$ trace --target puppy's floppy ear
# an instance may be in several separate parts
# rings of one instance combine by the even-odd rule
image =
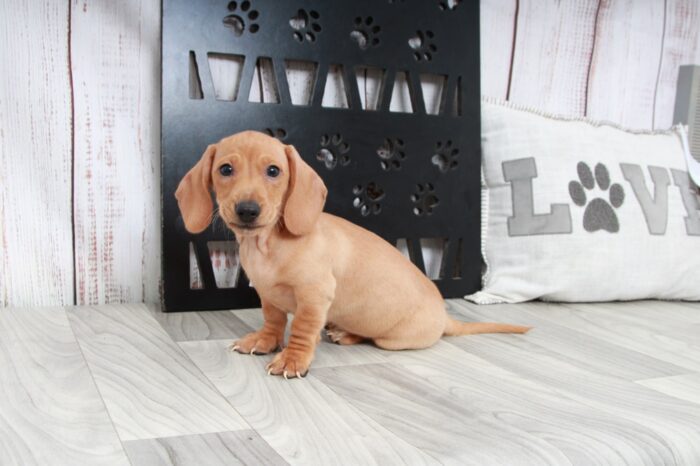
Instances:
[[[210,190],[212,184],[211,171],[216,149],[216,145],[209,145],[199,161],[185,176],[181,181],[176,191],[175,196],[187,230],[191,233],[200,233],[210,225],[213,209],[213,203]]]
[[[326,199],[327,189],[319,175],[302,159],[294,147],[286,144],[285,151],[290,169],[290,178],[287,199],[283,214],[285,226],[293,235],[302,235],[310,232],[322,212]]]

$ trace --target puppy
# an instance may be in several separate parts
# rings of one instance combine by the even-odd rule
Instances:
[[[175,195],[188,232],[198,233],[206,229],[212,220],[213,204],[210,190],[214,191],[221,218],[234,233],[239,244],[240,261],[261,299],[265,326],[233,343],[231,348],[239,353],[266,354],[282,348],[288,313],[294,314],[289,342],[267,367],[268,373],[287,377],[303,377],[309,369],[321,331],[325,326],[330,339],[343,346],[370,340],[380,348],[391,350],[426,348],[437,342],[441,336],[499,332],[524,333],[529,327],[490,323],[467,323],[454,320],[447,315],[444,302],[436,286],[393,246],[369,231],[340,218],[323,212],[327,190],[321,178],[301,158],[294,147],[258,132],[246,131],[226,138],[208,147],[199,161],[181,181]]]

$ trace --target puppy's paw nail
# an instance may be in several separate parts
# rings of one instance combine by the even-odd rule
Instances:
[[[239,349],[239,345],[235,345],[235,344],[229,347],[231,351],[237,351],[235,350]]]
[[[299,371],[296,371],[296,377],[298,378],[302,378],[302,376]]]
[[[267,370],[267,372],[268,376],[272,375],[272,370],[271,368]]]
[[[289,380],[288,377],[286,369],[283,373],[283,377],[287,380]]]
[[[250,352],[249,354],[252,355],[255,353],[256,349],[254,346],[253,348]]]

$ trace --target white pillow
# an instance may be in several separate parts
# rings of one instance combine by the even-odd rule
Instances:
[[[700,301],[700,194],[689,178],[680,137],[678,130],[652,133],[626,131],[612,125],[578,119],[544,116],[536,112],[486,100],[482,102],[483,197],[482,202],[482,250],[486,267],[482,290],[466,298],[478,303],[519,302],[535,299],[562,301],[601,301],[655,298]]]

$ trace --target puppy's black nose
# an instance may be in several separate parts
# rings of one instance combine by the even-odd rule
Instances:
[[[248,224],[252,223],[256,220],[260,213],[260,207],[258,203],[254,201],[244,201],[236,204],[235,211],[241,222]]]

